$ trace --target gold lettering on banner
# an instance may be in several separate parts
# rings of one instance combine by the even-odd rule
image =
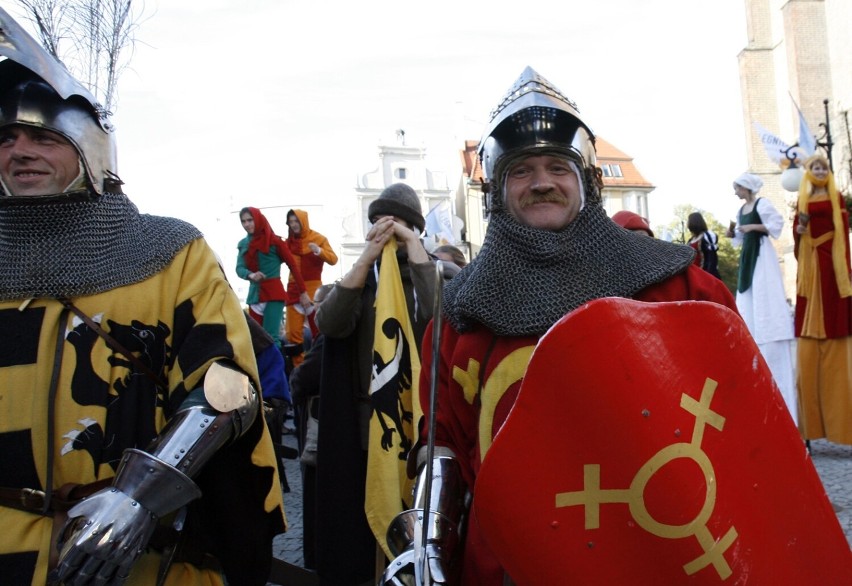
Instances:
[[[685,573],[690,575],[712,565],[722,580],[729,578],[732,571],[724,555],[739,535],[733,526],[720,538],[714,538],[707,526],[715,505],[716,497],[716,478],[712,463],[701,447],[707,424],[721,432],[726,418],[711,410],[710,405],[717,386],[716,381],[706,378],[699,401],[683,393],[680,405],[687,412],[695,416],[696,422],[690,443],[677,443],[664,447],[648,460],[635,475],[629,489],[601,489],[600,464],[584,465],[584,487],[583,491],[557,493],[555,499],[556,507],[584,506],[585,515],[585,529],[598,529],[600,504],[627,503],[632,516],[639,526],[656,536],[669,539],[677,539],[694,536],[705,553],[683,566]],[[694,520],[682,525],[666,525],[655,520],[647,509],[644,500],[645,489],[652,476],[668,463],[679,458],[689,458],[699,467],[704,477],[706,490],[704,503]]]

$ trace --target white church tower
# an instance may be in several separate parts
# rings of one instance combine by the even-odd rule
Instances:
[[[358,176],[355,190],[357,201],[354,211],[343,220],[342,254],[340,256],[342,275],[348,271],[360,255],[364,247],[365,236],[371,227],[366,213],[370,203],[377,198],[384,188],[395,183],[405,183],[417,192],[424,217],[437,205],[449,206],[455,226],[457,220],[453,192],[449,187],[446,173],[429,169],[426,165],[426,148],[421,146],[407,146],[405,131],[399,129],[396,133],[396,144],[378,146],[379,163],[376,169]],[[425,245],[430,249],[430,242]]]

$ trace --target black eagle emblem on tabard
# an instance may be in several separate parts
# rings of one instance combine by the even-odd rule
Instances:
[[[403,421],[411,422],[413,417],[412,411],[406,410],[403,400],[403,393],[412,389],[412,373],[409,343],[399,321],[394,318],[389,318],[384,321],[381,330],[383,335],[394,344],[395,350],[393,357],[388,363],[383,363],[382,357],[376,352],[373,353],[373,367],[371,381],[371,397],[372,412],[382,427],[381,448],[389,452],[394,446],[394,431],[399,435],[400,460],[405,460],[411,447],[411,440],[403,431]]]
[[[158,388],[154,381],[118,352],[114,351],[108,359],[111,366],[126,369],[125,374],[112,381],[102,380],[92,364],[92,351],[100,337],[81,320],[75,319],[73,328],[66,334],[66,339],[76,352],[76,363],[71,382],[71,392],[73,400],[82,405],[96,405],[106,408],[105,429],[95,420],[85,419],[76,422],[80,427],[68,431],[62,436],[67,440],[62,449],[62,454],[75,450],[84,450],[91,455],[96,472],[100,463],[107,463],[115,470],[124,450],[129,447],[144,448],[156,434],[156,411],[165,401],[165,389]],[[110,336],[135,356],[148,368],[162,378],[166,366],[170,361],[171,348],[166,341],[171,332],[168,326],[161,321],[155,325],[133,320],[128,324],[121,324],[107,319],[107,330]],[[101,316],[94,316],[94,321],[100,322]]]

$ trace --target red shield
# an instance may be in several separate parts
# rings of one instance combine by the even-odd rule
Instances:
[[[817,474],[766,365],[740,318],[722,306],[703,302],[643,303],[620,299],[602,299],[586,305],[561,320],[538,342],[515,405],[484,460],[475,488],[475,515],[489,545],[517,585],[568,584],[770,584],[774,585],[852,584],[852,555]]]

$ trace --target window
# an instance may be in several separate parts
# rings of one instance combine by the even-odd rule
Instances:
[[[601,164],[602,173],[604,177],[616,177],[618,178],[623,177],[623,173],[619,164]]]
[[[397,168],[395,172],[396,178],[401,180],[406,179],[406,168]]]

